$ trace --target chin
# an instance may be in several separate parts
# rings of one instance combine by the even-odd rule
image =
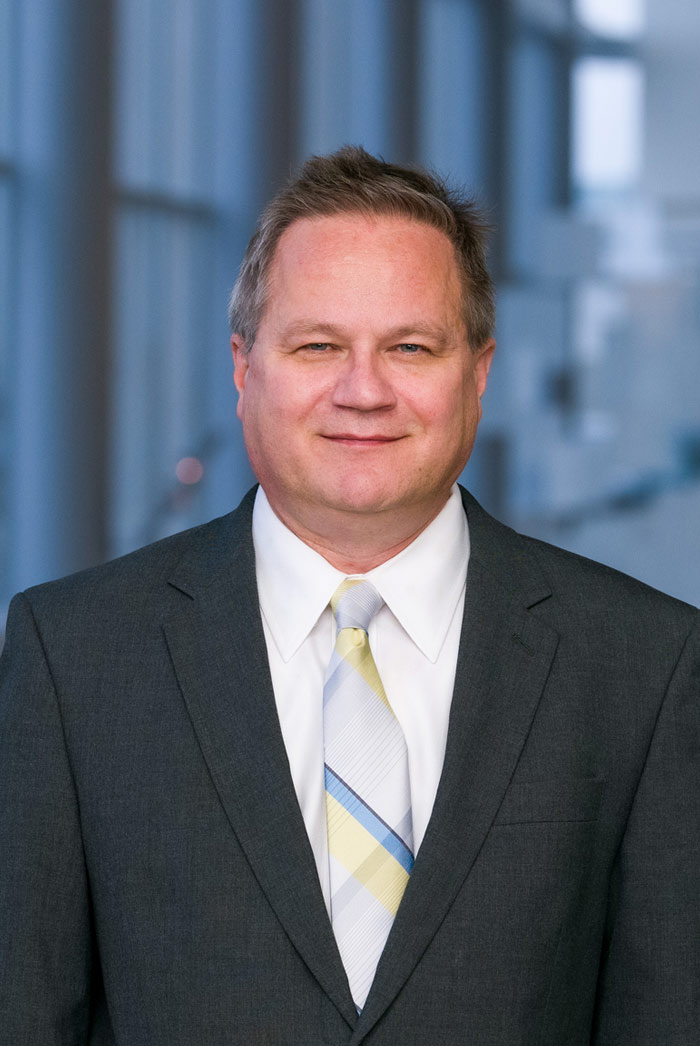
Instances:
[[[354,514],[371,515],[393,510],[399,510],[411,503],[411,498],[396,491],[362,489],[351,491],[344,490],[324,499],[327,506],[339,511]]]

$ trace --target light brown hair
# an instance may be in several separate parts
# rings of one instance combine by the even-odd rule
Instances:
[[[252,347],[267,302],[270,266],[280,237],[291,224],[300,219],[351,213],[411,218],[443,231],[453,245],[462,283],[463,317],[468,340],[473,351],[478,351],[492,335],[495,310],[493,284],[486,266],[485,244],[488,227],[473,200],[446,185],[438,176],[421,169],[394,165],[373,156],[359,146],[345,146],[333,154],[308,158],[296,177],[271,200],[261,214],[256,231],[249,244],[229,302],[229,319],[232,331],[240,335],[248,350]]]

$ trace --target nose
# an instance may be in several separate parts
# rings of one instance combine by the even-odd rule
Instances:
[[[388,409],[396,404],[396,395],[386,363],[377,351],[357,349],[350,352],[339,371],[334,389],[333,405],[364,411]]]

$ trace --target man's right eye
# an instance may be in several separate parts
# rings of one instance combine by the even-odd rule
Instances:
[[[329,343],[308,343],[301,347],[305,349],[317,352],[322,352],[330,347]]]

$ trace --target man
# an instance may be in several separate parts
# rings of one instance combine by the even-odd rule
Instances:
[[[231,299],[238,414],[260,486],[235,513],[108,565],[19,595],[11,607],[0,700],[2,808],[0,1042],[7,1044],[192,1044],[600,1046],[690,1046],[700,1035],[699,811],[700,755],[700,634],[697,611],[604,567],[519,535],[493,520],[455,482],[471,452],[494,346],[492,293],[483,258],[483,229],[474,210],[431,176],[384,163],[348,147],[333,156],[313,159],[264,212]]]

